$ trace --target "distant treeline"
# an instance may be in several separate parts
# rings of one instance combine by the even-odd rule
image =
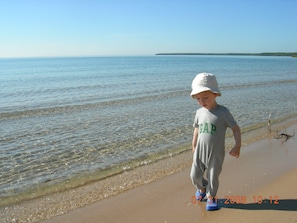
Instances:
[[[218,55],[235,56],[284,56],[297,57],[297,52],[266,52],[262,53],[158,53],[155,55]]]

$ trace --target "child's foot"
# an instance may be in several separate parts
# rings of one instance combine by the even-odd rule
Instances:
[[[218,208],[217,199],[212,199],[208,198],[207,200],[206,209],[208,211],[212,211],[220,209]]]
[[[196,196],[196,200],[198,200],[202,201],[203,199],[206,195],[206,191],[202,192],[201,190],[197,190],[195,196]]]

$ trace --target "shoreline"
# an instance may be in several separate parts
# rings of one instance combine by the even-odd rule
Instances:
[[[192,155],[190,151],[186,151],[174,156],[141,166],[137,168],[123,172],[112,177],[91,183],[75,188],[27,201],[11,205],[7,207],[3,206],[1,211],[6,219],[29,219],[30,222],[35,222],[51,218],[57,215],[62,215],[70,211],[98,202],[109,199],[122,193],[162,179],[185,170],[190,167],[192,160]],[[260,140],[272,138],[272,134],[268,133],[267,128],[264,127],[259,130],[257,135],[253,135],[252,131],[243,134],[243,147]],[[297,118],[290,118],[290,119],[277,123],[272,123],[273,130],[280,130],[297,123]],[[225,144],[229,144],[228,139]],[[19,221],[23,223],[27,221]]]
[[[283,143],[277,139],[273,139],[268,137],[243,147],[240,159],[235,159],[228,155],[225,160],[222,173],[220,177],[220,187],[218,192],[219,206],[221,207],[219,211],[207,212],[205,209],[206,202],[196,202],[192,200],[195,190],[189,179],[190,166],[181,171],[150,183],[126,191],[115,196],[94,203],[85,207],[76,209],[67,213],[41,222],[42,223],[88,222],[91,223],[101,221],[114,223],[147,222],[202,222],[206,223],[215,222],[239,222],[260,222],[295,222],[297,215],[297,194],[295,191],[297,184],[297,164],[295,158],[297,154],[294,137]],[[230,203],[230,197],[239,197],[241,200],[237,203]],[[297,131],[297,124],[295,123],[288,128],[289,131]]]
[[[167,160],[172,157],[179,156],[183,153],[188,151],[191,146],[188,142],[187,144],[179,144],[175,147],[141,157],[118,164],[120,165],[109,167],[111,168],[81,174],[60,182],[50,185],[40,185],[18,193],[14,196],[2,197],[0,201],[0,207],[13,205],[30,200],[34,200],[43,197],[52,195],[58,193],[63,193],[70,190],[81,187],[100,181],[113,178],[127,171],[129,171],[158,162],[167,162]],[[241,129],[242,133],[242,145],[247,145],[253,142],[269,136],[269,133],[266,126],[268,122],[262,122]],[[284,125],[289,120],[293,120],[297,115],[297,114],[273,120],[272,123],[276,127]],[[233,138],[231,130],[227,130],[226,135],[226,152],[233,146]],[[111,196],[109,195],[99,198],[101,199]],[[143,185],[144,181],[143,181],[138,183]],[[130,189],[129,185],[126,189]],[[117,190],[122,191],[122,188]],[[153,175],[152,178],[156,178]],[[112,196],[115,193],[111,193]]]

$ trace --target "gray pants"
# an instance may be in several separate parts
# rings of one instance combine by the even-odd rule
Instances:
[[[197,149],[195,150],[193,162],[190,175],[193,185],[199,190],[205,188],[207,193],[207,197],[210,197],[215,198],[216,197],[219,185],[219,176],[221,172],[222,168],[223,160],[219,158],[217,159],[210,159],[210,160],[207,166],[205,165],[197,159],[194,158],[197,157]],[[203,178],[205,173],[206,173],[206,178],[208,179]]]

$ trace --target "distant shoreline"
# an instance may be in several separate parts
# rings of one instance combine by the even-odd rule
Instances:
[[[232,56],[284,56],[297,57],[297,52],[266,52],[262,53],[158,53],[154,55],[215,55]]]

